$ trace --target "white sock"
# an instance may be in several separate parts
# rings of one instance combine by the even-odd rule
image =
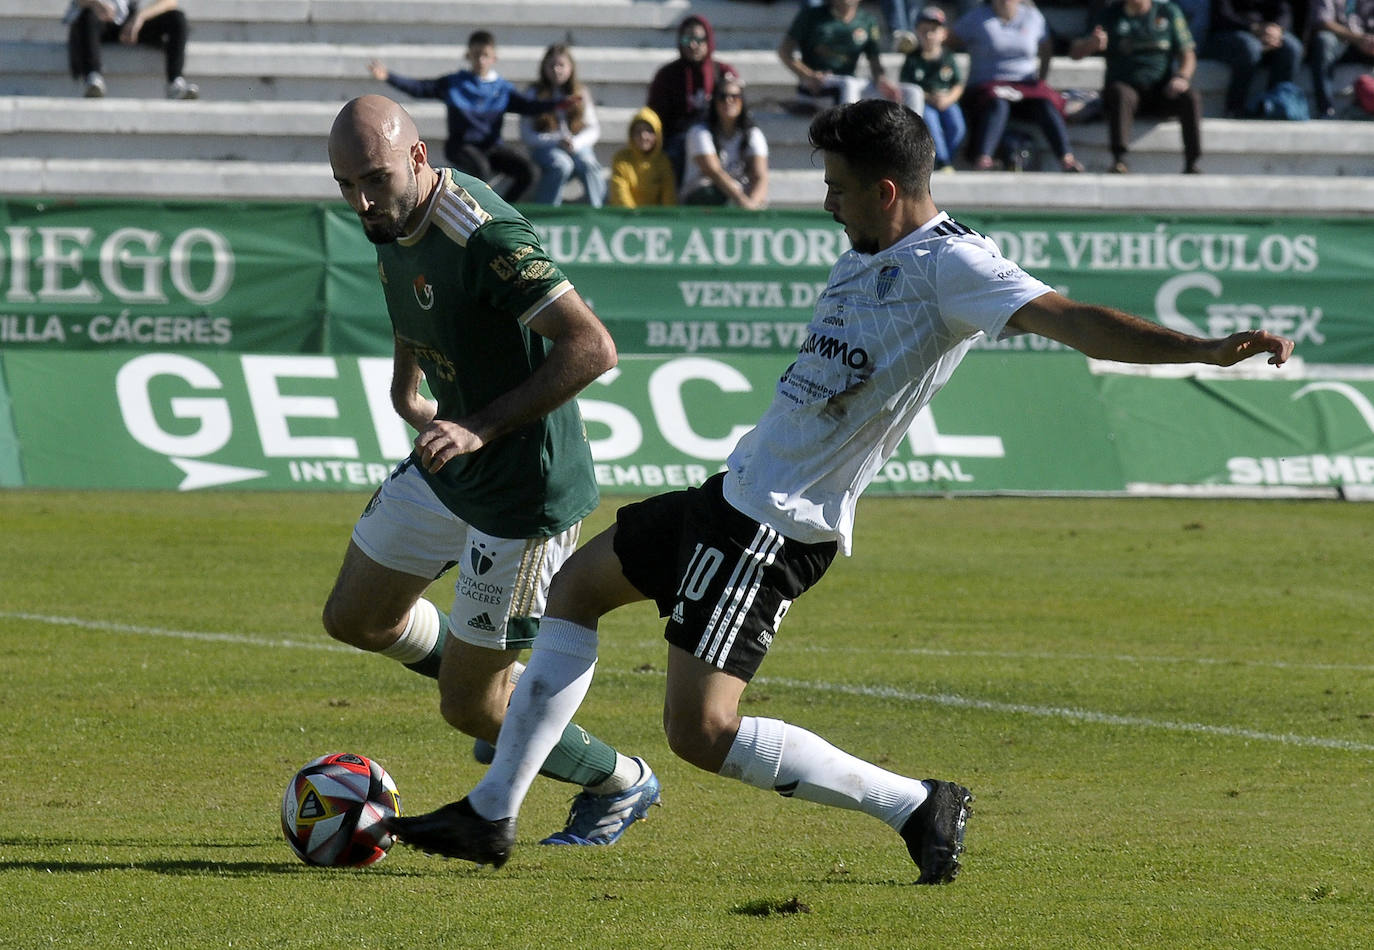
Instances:
[[[646,778],[645,770],[638,760],[616,752],[616,765],[614,771],[605,781],[593,786],[585,786],[585,790],[594,795],[606,795],[625,791]]]
[[[929,794],[921,781],[897,775],[842,751],[815,734],[779,720],[745,716],[720,772],[723,777],[736,779],[759,788],[777,791],[785,796],[867,813],[898,830]]]
[[[597,632],[565,620],[545,617],[542,621],[525,669],[514,692],[497,740],[495,758],[484,777],[467,796],[471,806],[481,816],[492,821],[515,816],[542,764],[559,741],[590,687],[597,656]]]
[[[440,616],[436,607],[426,599],[422,598],[412,607],[406,627],[394,643],[378,652],[382,655],[404,663],[415,663],[427,657],[436,646],[441,626]]]

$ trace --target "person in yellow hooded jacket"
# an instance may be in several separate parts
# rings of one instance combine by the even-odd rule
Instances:
[[[644,106],[633,116],[628,129],[628,143],[613,156],[608,204],[620,207],[634,207],[677,204],[677,181],[671,163],[663,149],[661,121],[654,110]]]

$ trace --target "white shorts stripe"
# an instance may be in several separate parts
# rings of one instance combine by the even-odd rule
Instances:
[[[712,662],[716,662],[716,652],[721,639],[717,631],[725,613],[731,610],[737,602],[741,579],[754,561],[752,555],[767,527],[760,523],[749,545],[737,560],[729,580],[724,586],[714,608],[710,619],[703,630],[702,638],[695,652],[696,657]]]
[[[740,555],[729,580],[722,592],[695,652],[697,656],[722,669],[736,634],[743,623],[760,587],[764,568],[772,563],[782,545],[782,538],[773,528],[760,524],[753,539],[746,550]]]
[[[774,529],[769,529],[771,536],[768,548],[752,573],[746,598],[730,626],[728,635],[719,654],[718,666],[723,668],[725,659],[729,656],[738,632],[742,627],[761,587],[765,571],[774,561],[783,544],[783,540]]]

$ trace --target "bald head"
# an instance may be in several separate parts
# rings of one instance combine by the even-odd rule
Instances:
[[[329,151],[331,162],[337,155],[348,154],[371,153],[378,150],[386,152],[407,151],[419,140],[418,130],[412,118],[397,102],[380,95],[367,95],[350,100],[337,115],[330,132]]]
[[[349,101],[336,116],[327,142],[331,169],[343,195],[361,219],[366,236],[375,243],[389,243],[415,226],[421,214],[417,209],[430,196],[438,177],[427,161],[427,150],[410,115],[397,103],[381,95],[366,95]]]

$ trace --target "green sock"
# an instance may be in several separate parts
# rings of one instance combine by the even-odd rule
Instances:
[[[448,617],[440,611],[439,616],[439,630],[434,646],[426,656],[414,662],[403,664],[407,668],[429,678],[438,679],[443,650],[450,629]]]
[[[565,730],[560,741],[546,759],[539,774],[561,781],[582,786],[598,785],[607,780],[614,772],[617,761],[617,753],[613,748],[587,732],[575,723],[571,723]]]

